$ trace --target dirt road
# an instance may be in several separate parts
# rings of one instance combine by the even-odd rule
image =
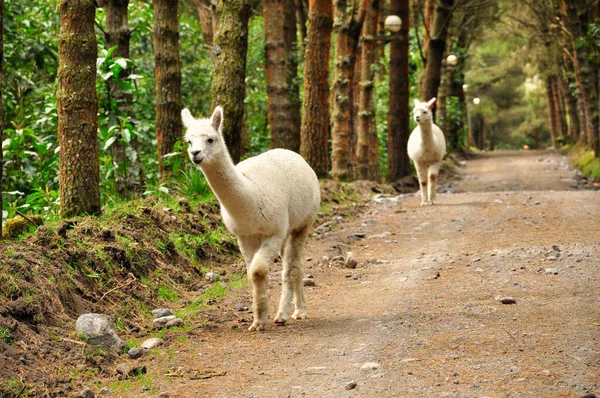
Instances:
[[[600,192],[572,190],[569,180],[572,174],[558,155],[528,152],[495,154],[469,161],[461,172],[463,180],[451,185],[454,193],[440,194],[437,206],[421,207],[415,195],[376,198],[359,217],[334,221],[327,232],[309,242],[305,272],[312,274],[317,286],[306,288],[310,318],[280,327],[271,324],[263,333],[248,333],[242,320],[251,320],[251,313],[235,311],[234,305],[250,305],[246,289],[222,302],[224,322],[212,332],[201,329],[186,339],[173,339],[146,361],[153,388],[143,393],[138,388],[128,396],[153,396],[166,391],[173,397],[580,397],[591,393],[600,394]],[[348,251],[355,252],[360,265],[355,269],[344,268],[329,260]],[[271,274],[271,312],[275,308],[279,294],[278,271]],[[503,304],[497,299],[511,297],[516,304]]]

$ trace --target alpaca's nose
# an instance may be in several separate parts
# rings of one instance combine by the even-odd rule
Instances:
[[[416,121],[419,122],[420,120],[420,116],[416,116]]]
[[[196,157],[197,155],[201,153],[201,151],[199,150],[194,150],[189,153],[193,156],[191,157]]]

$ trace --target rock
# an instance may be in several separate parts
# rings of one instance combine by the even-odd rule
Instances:
[[[356,268],[358,263],[356,257],[353,252],[346,252],[346,255],[344,261],[345,266],[352,269]]]
[[[551,274],[556,275],[558,274],[558,272],[557,268],[547,268],[543,271],[547,274]]]
[[[117,365],[116,370],[117,374],[122,376],[125,378],[138,376],[138,375],[147,373],[147,371],[146,366],[130,366],[129,364],[125,363],[121,363]]]
[[[381,366],[377,363],[372,362],[368,362],[364,364],[363,364],[360,369],[363,370],[375,370],[379,368]]]
[[[134,347],[130,349],[127,354],[130,359],[137,359],[143,355],[145,351],[143,348],[139,347]]]
[[[357,232],[350,235],[349,236],[350,238],[354,238],[361,239],[365,238],[366,234],[361,232]]]
[[[356,274],[352,276],[353,281],[354,280],[357,280],[361,278],[361,274]]]
[[[351,390],[357,387],[357,383],[355,381],[351,381],[347,383],[345,387],[346,390]]]
[[[205,275],[205,279],[210,283],[213,283],[219,280],[220,276],[217,274],[213,272],[209,272]]]
[[[234,307],[236,311],[241,311],[239,312],[248,311],[248,307],[247,307],[243,305],[237,305]]]
[[[119,350],[123,350],[126,346],[126,343],[118,337],[115,325],[110,316],[103,314],[88,313],[80,316],[76,322],[76,331],[82,338],[86,340],[88,344],[107,347],[113,347]]]
[[[498,302],[499,301],[503,304],[516,304],[517,300],[512,297],[501,297],[503,298],[498,298]]]
[[[580,398],[597,398],[597,395],[593,393],[588,393],[584,395]]]
[[[86,387],[78,394],[77,393],[77,397],[84,398],[94,398],[95,396],[95,394],[90,388]]]
[[[153,321],[153,325],[156,326],[163,326],[167,324],[168,322],[173,320],[176,319],[176,316],[172,315],[168,316],[166,316],[154,319]]]
[[[160,398],[169,398],[170,396],[170,394],[166,392],[162,392],[157,396]]]
[[[116,366],[116,370],[117,374],[119,374],[127,376],[129,373],[131,369],[131,366],[127,363],[121,363]]]
[[[100,391],[100,395],[112,395],[112,391],[107,388],[102,388]]]
[[[313,287],[316,286],[314,279],[304,278],[303,281],[303,286],[309,287]]]
[[[164,340],[159,338],[150,338],[142,343],[141,347],[147,349],[151,349],[157,346],[163,345],[164,344]]]
[[[170,327],[177,327],[183,325],[183,320],[179,318],[176,318],[171,320],[165,324],[165,327],[169,328]]]
[[[173,315],[172,311],[169,309],[163,308],[161,309],[156,309],[151,311],[154,320],[155,319]]]
[[[191,213],[192,209],[187,198],[182,197],[178,199],[178,203],[184,212]]]

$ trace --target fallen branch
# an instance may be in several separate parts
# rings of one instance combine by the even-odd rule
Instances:
[[[103,294],[103,296],[97,301],[99,302],[103,300],[105,296],[106,296],[110,293],[116,290],[127,286],[137,280],[137,278],[131,273],[129,273],[129,277],[133,279],[127,281],[123,284],[116,287],[110,290]]]

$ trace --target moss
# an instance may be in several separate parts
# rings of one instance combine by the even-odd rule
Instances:
[[[35,215],[30,215],[26,219],[20,216],[7,220],[2,230],[2,238],[17,238],[23,234],[31,232],[39,226],[43,225],[43,217]],[[38,226],[35,226],[30,222],[32,221]]]

